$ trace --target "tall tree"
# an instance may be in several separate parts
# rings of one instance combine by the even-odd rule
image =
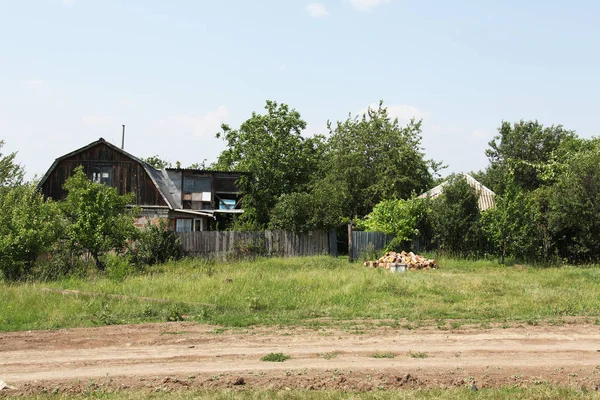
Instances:
[[[101,257],[107,252],[113,250],[118,252],[124,249],[126,241],[134,238],[138,232],[133,223],[133,218],[136,210],[127,207],[135,201],[134,194],[119,195],[117,189],[89,180],[83,171],[82,167],[77,167],[72,176],[68,178],[64,185],[67,195],[66,199],[61,205],[68,222],[66,229],[66,234],[72,247],[77,250],[87,250],[93,258],[98,269],[105,269]]]
[[[553,187],[550,198],[548,216],[549,225],[561,250],[568,252],[568,257],[573,261],[597,261],[600,257],[600,142],[594,146],[573,156],[565,172]]]
[[[412,194],[422,192],[431,186],[442,164],[426,159],[421,148],[421,121],[412,120],[405,126],[400,126],[398,120],[390,117],[385,106],[381,101],[377,109],[370,108],[360,117],[349,117],[346,121],[338,122],[335,126],[329,125],[331,137],[329,142],[330,152],[327,162],[327,175],[322,183],[330,187],[332,191],[339,191],[345,197],[345,215],[350,218],[363,217],[372,211],[374,206],[383,200],[394,199],[408,199]]]
[[[221,170],[248,172],[239,179],[238,184],[245,197],[243,204],[245,211],[241,219],[253,228],[263,228],[267,226],[270,213],[281,195],[305,190],[321,160],[323,141],[322,137],[304,138],[301,134],[306,127],[306,123],[295,109],[291,109],[285,104],[279,104],[273,101],[267,101],[265,106],[266,114],[260,114],[253,112],[251,118],[242,123],[239,129],[233,129],[226,124],[222,124],[222,132],[216,135],[227,142],[227,147],[220,155],[214,167]]]
[[[24,176],[24,170],[15,160],[16,156],[16,152],[5,155],[0,151],[0,183],[0,187],[12,186],[17,185],[22,183]],[[3,140],[0,140],[0,150],[1,150],[5,143]]]
[[[533,190],[543,185],[543,175],[551,161],[562,158],[561,151],[568,151],[569,147],[566,143],[576,141],[576,137],[573,131],[566,130],[560,125],[545,127],[537,121],[526,121],[522,120],[514,124],[504,121],[498,129],[498,133],[489,144],[486,154],[490,163],[485,174],[478,174],[477,178],[500,195],[504,189],[504,176],[511,171],[514,175],[514,182],[520,187],[526,190]]]

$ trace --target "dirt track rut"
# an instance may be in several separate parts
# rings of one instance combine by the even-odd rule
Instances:
[[[293,387],[358,389],[363,390],[404,386],[443,387],[477,383],[483,386],[497,386],[509,384],[527,385],[548,382],[595,389],[600,385],[600,327],[580,321],[562,326],[524,326],[512,328],[440,330],[435,327],[410,330],[399,328],[354,329],[258,328],[243,330],[228,329],[223,331],[214,327],[189,323],[148,324],[60,330],[0,333],[0,379],[22,390],[33,391],[46,387],[75,388],[91,381],[102,382],[108,386],[153,388],[166,386],[207,387],[231,386],[241,376],[250,387],[263,388]],[[272,352],[282,352],[292,357],[281,363],[259,361],[262,356]],[[395,358],[373,358],[374,353],[393,353]]]

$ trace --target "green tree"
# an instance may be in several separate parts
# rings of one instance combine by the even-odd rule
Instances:
[[[63,231],[63,225],[57,204],[49,200],[44,200],[43,196],[37,192],[34,185],[28,184],[0,190],[0,270],[6,279],[14,280],[29,276],[39,256],[48,251],[61,235]]]
[[[431,201],[431,221],[433,232],[433,238],[436,245],[440,250],[458,253],[465,255],[474,253],[478,251],[477,241],[480,237],[480,215],[478,205],[478,195],[475,189],[470,186],[464,176],[458,175],[451,175],[448,180],[441,195]]]
[[[360,229],[373,232],[382,232],[387,234],[394,235],[394,239],[389,243],[388,249],[393,250],[406,250],[412,246],[413,240],[423,235],[429,234],[430,228],[427,212],[429,200],[425,199],[414,198],[407,200],[385,200],[376,205],[371,213],[366,216],[364,220],[358,221],[357,226]]]
[[[512,174],[508,174],[503,195],[495,198],[496,206],[482,213],[482,229],[501,256],[501,264],[505,262],[506,257],[512,256],[520,259],[533,260],[539,255],[538,230],[535,219],[536,214],[535,209],[534,195],[519,188],[512,179]]]
[[[170,162],[160,158],[157,154],[153,156],[147,157],[142,159],[144,162],[159,170],[171,167],[171,163]]]
[[[549,225],[557,243],[561,249],[566,250],[571,261],[591,261],[600,259],[600,146],[597,145],[578,153],[573,156],[565,172],[552,188],[549,204],[548,217]]]
[[[5,155],[0,151],[0,188],[8,186],[14,186],[22,183],[24,176],[24,170],[15,160],[16,156],[16,152]],[[5,143],[3,140],[0,140],[0,150],[1,150]]]
[[[512,170],[514,174],[514,182],[525,190],[534,190],[543,184],[544,173],[553,160],[559,160],[565,157],[562,151],[568,151],[569,147],[568,143],[573,143],[577,140],[574,131],[565,130],[561,125],[545,127],[537,121],[526,121],[522,120],[514,124],[504,121],[498,129],[498,133],[489,144],[486,154],[490,164],[484,173],[477,174],[476,178],[498,194],[502,194],[504,187],[504,176]]]
[[[409,198],[412,194],[422,192],[431,186],[440,167],[439,163],[426,159],[421,149],[421,121],[412,120],[404,127],[400,126],[398,120],[390,117],[385,106],[381,101],[377,109],[370,108],[360,118],[350,116],[346,121],[337,123],[334,127],[329,123],[330,134],[329,149],[326,167],[327,174],[320,184],[328,187],[329,193],[338,192],[343,195],[345,208],[344,215],[348,218],[361,218],[370,213],[374,206],[384,200]]]
[[[269,225],[270,229],[277,229],[290,230],[296,232],[304,232],[314,230],[325,230],[339,226],[342,216],[342,209],[343,199],[339,196],[331,195],[321,190],[318,187],[309,192],[296,192],[282,195],[272,211]]]
[[[127,207],[136,200],[132,193],[123,196],[119,195],[117,189],[93,182],[86,177],[82,167],[78,167],[65,183],[64,188],[68,192],[65,201],[61,204],[64,215],[68,222],[66,229],[66,235],[72,248],[76,250],[86,250],[93,258],[98,268],[103,270],[105,266],[101,259],[106,252],[113,250],[119,252],[125,249],[126,241],[135,238],[138,232],[133,223],[133,218],[138,209]]]
[[[266,101],[265,115],[256,112],[237,129],[233,129],[226,124],[222,124],[222,132],[216,135],[227,141],[227,148],[221,153],[215,166],[215,169],[245,172],[250,172],[238,179],[238,185],[244,195],[243,206],[245,211],[239,220],[249,228],[262,229],[268,225],[270,214],[281,195],[306,191],[314,173],[319,170],[318,165],[321,161],[323,137],[304,138],[301,134],[306,127],[306,123],[297,111],[289,108],[287,104],[279,104],[273,101]]]

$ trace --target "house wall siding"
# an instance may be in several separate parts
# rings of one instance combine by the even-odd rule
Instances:
[[[135,160],[121,153],[102,143],[91,147],[60,161],[42,185],[42,193],[47,197],[60,201],[66,197],[66,191],[62,188],[66,180],[78,166],[83,166],[84,171],[88,178],[92,179],[94,168],[98,166],[109,168],[111,172],[111,187],[115,187],[121,195],[131,192],[135,194],[136,204],[142,206],[146,205],[159,206],[168,206],[141,164]]]

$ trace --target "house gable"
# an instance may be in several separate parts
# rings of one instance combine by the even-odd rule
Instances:
[[[49,169],[40,182],[39,187],[44,196],[60,201],[66,197],[66,192],[63,187],[66,180],[78,166],[82,166],[85,174],[90,179],[118,189],[119,194],[134,193],[137,205],[144,206],[158,206],[169,207],[167,200],[159,190],[156,178],[161,176],[160,172],[133,156],[102,139],[101,139],[82,148],[58,158]]]

